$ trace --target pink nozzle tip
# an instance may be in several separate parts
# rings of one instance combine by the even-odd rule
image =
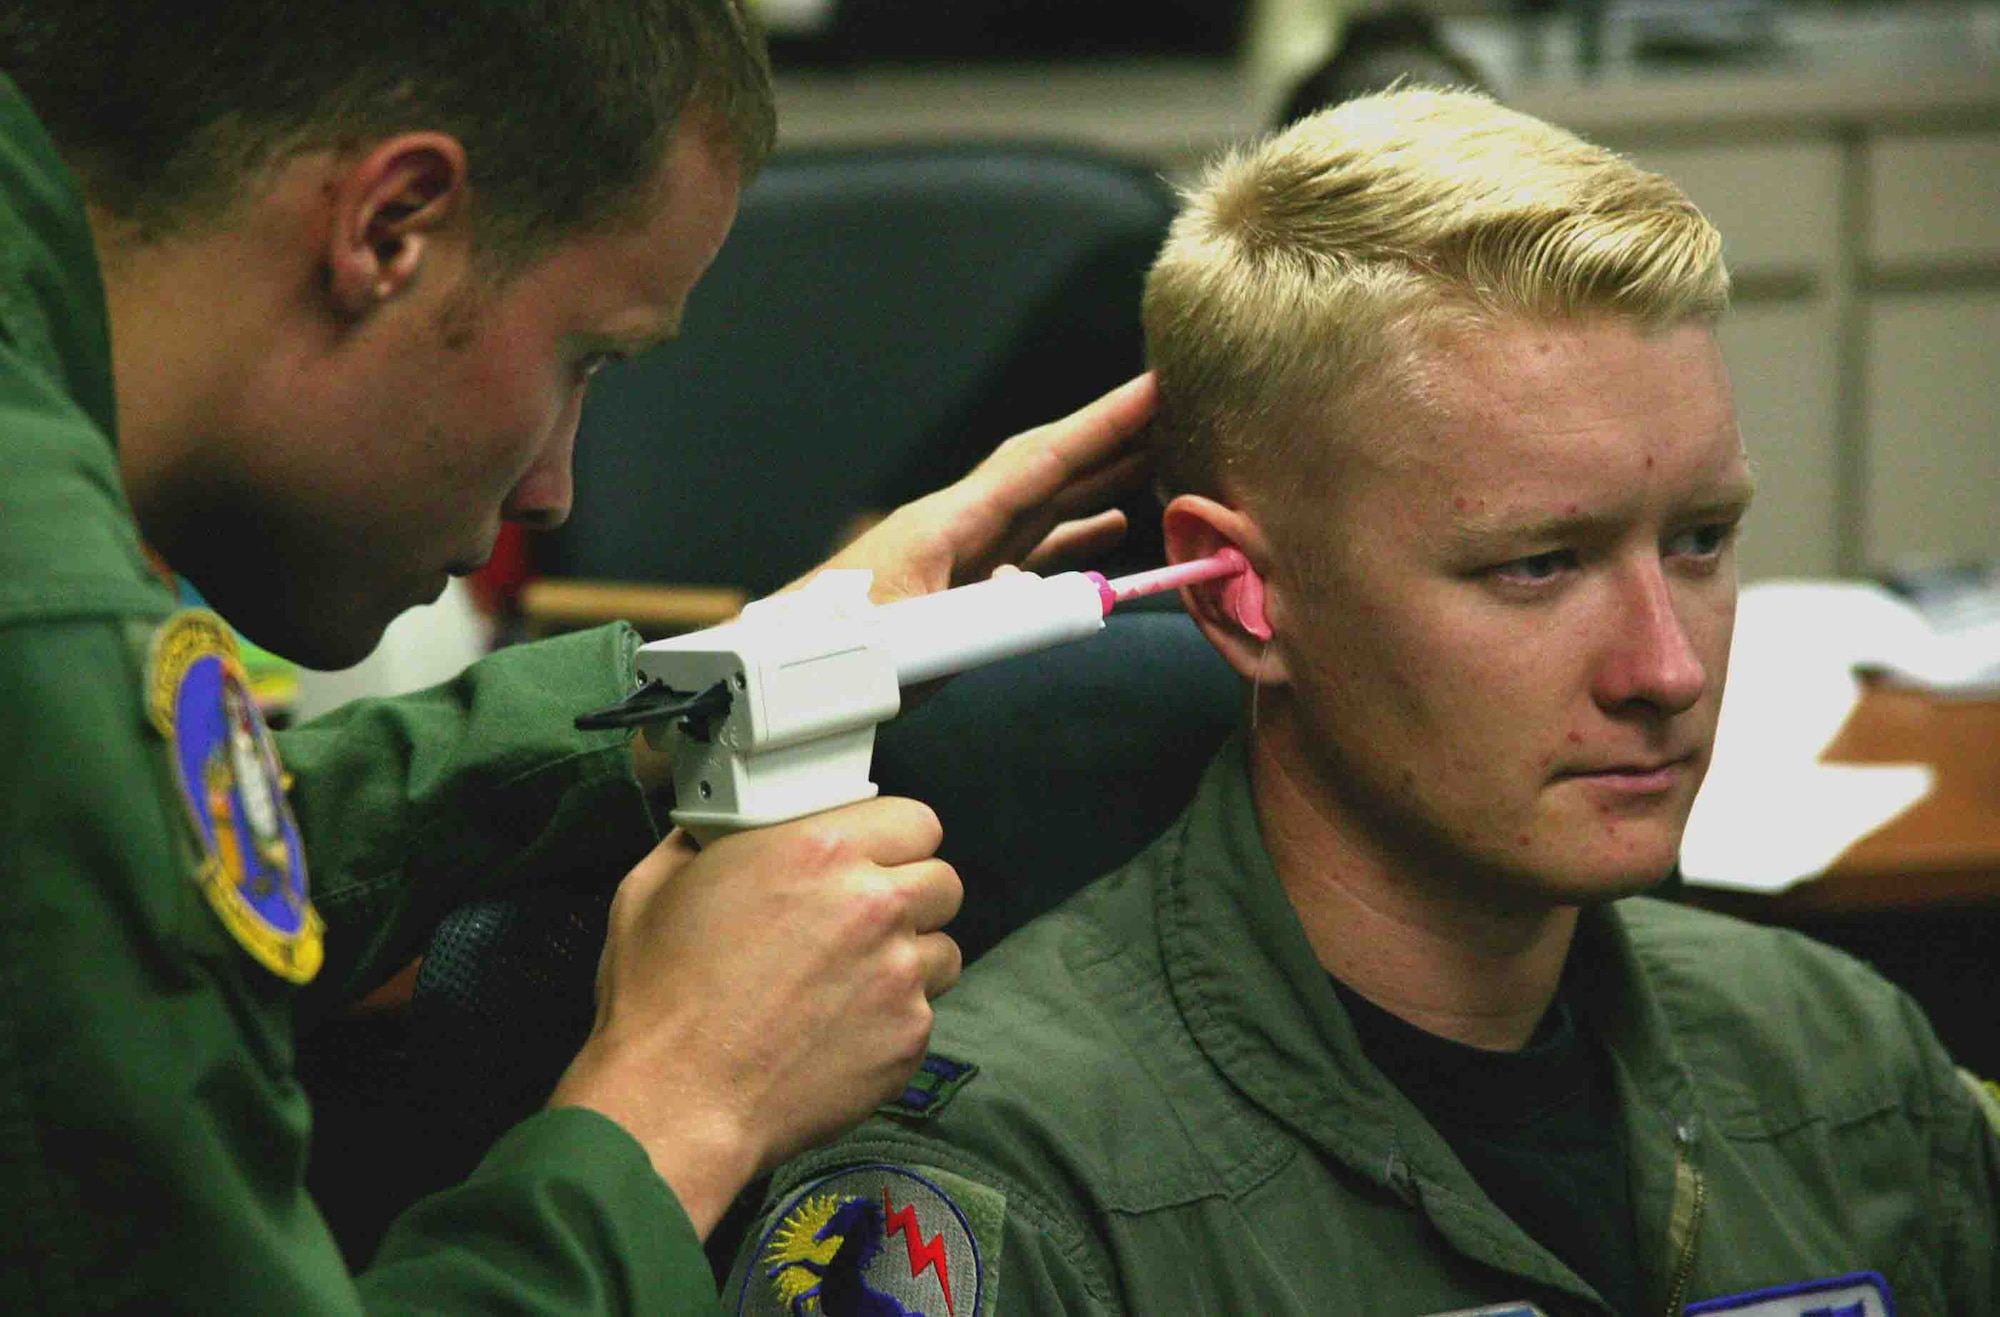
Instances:
[[[1101,573],[1094,571],[1086,571],[1083,575],[1095,585],[1100,599],[1103,615],[1108,616],[1119,600],[1110,583]]]
[[[1109,591],[1112,603],[1122,603],[1140,597],[1205,581],[1233,576],[1243,571],[1249,565],[1242,553],[1234,547],[1226,547],[1211,556],[1115,579],[1104,583],[1104,589]]]

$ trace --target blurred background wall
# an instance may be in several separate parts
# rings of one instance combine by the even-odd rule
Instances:
[[[2000,337],[2000,3],[1565,2],[1459,3],[1420,6],[1445,40],[1503,100],[1621,150],[1677,178],[1721,226],[1740,293],[1723,335],[1747,443],[1760,473],[1759,503],[1742,551],[1746,578],[1875,573],[1926,563],[2000,559],[2000,442],[2000,371],[1992,363]],[[1182,179],[1218,147],[1269,126],[1297,81],[1339,48],[1344,30],[1388,7],[1334,0],[1021,0],[761,0],[780,66],[782,149],[882,141],[1020,137],[1097,145]]]

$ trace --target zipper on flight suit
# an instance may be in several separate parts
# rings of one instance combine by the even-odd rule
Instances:
[[[1697,1236],[1704,1211],[1707,1191],[1705,1180],[1693,1162],[1693,1150],[1697,1135],[1696,1121],[1691,1116],[1676,1126],[1674,1135],[1675,1151],[1674,1186],[1669,1225],[1669,1251],[1676,1256],[1669,1293],[1666,1317],[1680,1317],[1687,1287],[1693,1270]]]

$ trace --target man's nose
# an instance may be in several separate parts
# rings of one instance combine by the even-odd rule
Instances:
[[[1663,564],[1656,559],[1631,572],[1621,584],[1621,605],[1615,631],[1599,669],[1596,682],[1598,702],[1608,710],[1645,706],[1666,717],[1692,708],[1706,690],[1707,673],[1691,637]]]
[[[510,492],[503,503],[502,512],[505,519],[538,530],[554,529],[566,521],[571,510],[574,489],[572,464],[581,404],[580,390],[563,411],[537,460]]]

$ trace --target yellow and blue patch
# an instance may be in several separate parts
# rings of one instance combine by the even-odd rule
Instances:
[[[865,1163],[842,1169],[799,1188],[772,1217],[748,1258],[736,1310],[743,1317],[981,1317],[994,1311],[1004,1196],[943,1171]]]
[[[212,611],[188,610],[173,615],[153,637],[146,685],[149,719],[167,740],[174,777],[188,810],[199,854],[197,878],[210,905],[238,943],[265,967],[291,982],[305,983],[315,976],[323,960],[323,922],[311,905],[305,856],[297,825],[285,797],[286,779],[275,744],[261,714],[230,627]]]

